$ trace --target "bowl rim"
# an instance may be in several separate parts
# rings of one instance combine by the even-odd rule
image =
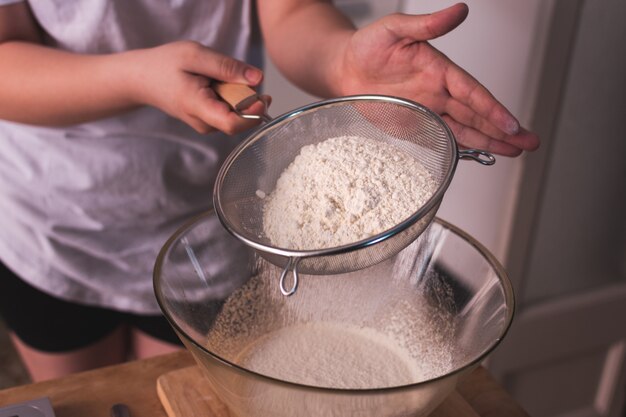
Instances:
[[[178,325],[165,306],[160,289],[160,273],[162,264],[166,254],[179,237],[189,230],[197,223],[216,215],[214,209],[210,209],[193,217],[178,228],[162,247],[157,256],[153,272],[153,287],[158,305],[167,320],[177,334],[222,365],[248,377],[256,378],[268,383],[281,385],[293,389],[321,392],[331,394],[362,395],[383,394],[413,390],[462,373],[473,368],[481,363],[502,341],[510,329],[515,313],[516,302],[512,284],[504,267],[488,249],[469,234],[460,228],[436,216],[433,222],[454,233],[465,241],[482,255],[495,271],[502,288],[507,306],[505,324],[498,337],[493,340],[489,346],[465,364],[447,373],[436,377],[410,384],[378,388],[342,388],[322,387],[287,381],[252,371],[236,364],[212,352],[197,342],[191,337]]]

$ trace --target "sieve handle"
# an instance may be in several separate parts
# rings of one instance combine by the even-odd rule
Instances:
[[[211,86],[214,91],[226,102],[227,102],[240,117],[248,119],[261,120],[265,122],[271,121],[271,117],[265,111],[263,115],[245,114],[242,112],[256,101],[262,101],[267,109],[267,105],[255,90],[244,84],[227,83],[218,81],[214,81]]]
[[[476,149],[469,149],[463,150],[458,151],[458,155],[459,159],[470,159],[475,161],[483,165],[493,165],[496,161],[495,157],[491,153],[484,151]]]

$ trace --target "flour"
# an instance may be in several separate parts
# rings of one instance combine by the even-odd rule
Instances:
[[[361,137],[343,136],[329,139],[317,144],[303,147],[300,153],[279,177],[275,190],[266,197],[263,221],[264,232],[274,246],[301,250],[329,248],[351,243],[376,235],[400,223],[420,208],[436,191],[436,183],[426,168],[414,158],[390,145]]]
[[[237,360],[241,365],[256,372],[282,380],[313,386],[352,389],[380,388],[410,384],[421,379],[416,361],[391,338],[372,329],[352,327],[336,323],[325,323],[319,322],[291,326],[268,334],[256,340],[242,352]]]
[[[363,271],[345,274],[339,279],[332,277],[317,277],[308,281],[294,297],[284,297],[276,288],[276,277],[281,269],[259,258],[257,274],[233,293],[221,307],[207,335],[206,348],[222,358],[246,369],[281,380],[320,387],[361,389],[390,387],[426,381],[446,374],[455,368],[455,317],[449,310],[439,306],[448,304],[446,300],[430,300],[411,279],[412,271],[398,271],[387,261]],[[257,384],[252,383],[240,389],[254,391]],[[299,413],[279,415],[305,415]],[[394,270],[393,278],[387,275]]]

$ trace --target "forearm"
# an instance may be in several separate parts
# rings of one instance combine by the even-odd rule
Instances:
[[[352,23],[329,2],[310,0],[287,0],[278,2],[274,0],[259,0],[259,14],[266,47],[273,62],[288,79],[309,93],[322,97],[329,97],[341,95],[341,75],[344,51],[355,29]]]
[[[30,124],[56,126],[80,123],[114,115],[132,109],[140,104],[135,100],[133,87],[136,83],[137,75],[132,72],[133,52],[107,55],[80,55],[50,48],[34,43],[18,41],[7,41],[0,44],[0,119]]]

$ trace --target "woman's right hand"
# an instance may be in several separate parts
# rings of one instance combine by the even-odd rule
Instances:
[[[126,61],[128,65],[133,65],[128,87],[133,98],[140,104],[147,104],[158,108],[170,115],[183,121],[201,133],[208,133],[214,130],[219,130],[228,134],[236,133],[250,128],[259,123],[255,120],[245,119],[236,114],[229,105],[219,98],[211,87],[212,80],[242,84],[254,87],[259,85],[263,77],[262,71],[250,65],[219,53],[198,43],[190,41],[179,41],[148,49],[137,50],[129,52]],[[246,109],[246,113],[262,115],[265,106],[264,102],[269,104],[270,96],[264,96],[263,101],[259,100]]]
[[[143,105],[152,105],[181,120],[203,134],[217,129],[230,134],[250,128],[257,122],[242,118],[232,111],[226,103],[218,99],[211,87],[211,80],[245,84],[254,87],[261,82],[263,75],[260,70],[191,41],[179,41],[156,47],[109,54],[84,54],[69,52],[44,45],[38,25],[26,1],[0,6],[0,111],[0,119],[41,126],[68,126],[114,116]],[[260,100],[249,107],[245,112],[261,114],[265,106]],[[264,97],[263,101],[269,102],[269,97]]]

